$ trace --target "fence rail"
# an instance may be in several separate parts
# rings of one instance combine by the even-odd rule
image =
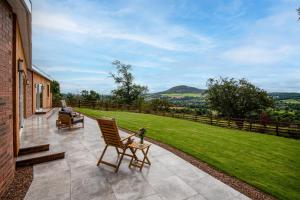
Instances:
[[[109,105],[105,103],[101,102],[81,101],[75,102],[68,102],[68,105],[74,107],[81,107],[90,108],[109,111],[126,111],[143,113],[169,117],[183,119],[202,123],[228,128],[243,130],[247,131],[273,135],[285,137],[290,137],[300,139],[300,123],[291,123],[276,121],[271,121],[267,123],[262,124],[259,120],[241,119],[233,118],[227,119],[211,116],[198,115],[181,113],[167,112],[144,111],[141,109],[135,109],[117,105]]]

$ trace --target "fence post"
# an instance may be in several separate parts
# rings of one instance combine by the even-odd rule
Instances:
[[[250,122],[249,126],[249,130],[252,131],[252,119],[250,119],[250,120],[249,124]]]
[[[278,118],[276,121],[276,134],[278,137],[279,133],[279,127]]]
[[[195,121],[197,121],[197,115],[195,115],[194,120]]]
[[[79,100],[78,105],[79,109],[81,106],[81,100]]]
[[[210,115],[210,123],[212,126],[212,115]]]

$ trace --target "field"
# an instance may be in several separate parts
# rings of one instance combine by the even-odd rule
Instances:
[[[300,104],[300,99],[284,99],[286,100],[281,100],[282,102],[290,104]]]
[[[300,199],[300,140],[291,139],[261,134],[257,134],[207,125],[190,121],[172,118],[153,115],[116,111],[102,111],[83,108],[77,108],[77,110],[90,116],[97,117],[107,116],[116,118],[119,126],[128,129],[135,131],[142,127],[147,128],[147,136],[154,139],[170,145],[199,159],[225,172],[230,175],[234,176],[280,199]]]

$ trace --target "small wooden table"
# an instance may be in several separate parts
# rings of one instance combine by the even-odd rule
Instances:
[[[143,155],[143,159],[141,160],[137,158],[136,160],[133,155],[130,162],[129,167],[134,166],[139,168],[140,170],[141,171],[145,163],[146,164],[151,165],[151,163],[147,156],[149,149],[151,145],[152,144],[146,144],[148,143],[141,144],[137,142],[132,142],[134,143],[129,144],[129,147],[134,149],[134,154],[136,155],[137,150],[139,150],[141,151]]]

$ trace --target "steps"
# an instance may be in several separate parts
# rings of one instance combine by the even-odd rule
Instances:
[[[63,159],[65,156],[65,152],[60,150],[50,149],[50,145],[48,144],[42,144],[44,145],[30,146],[32,147],[21,148],[20,151],[19,155],[16,161],[16,167],[19,167],[31,165],[42,163],[56,160],[61,159]]]
[[[27,147],[19,149],[19,153],[18,155],[20,156],[29,154],[34,153],[36,153],[44,151],[48,151],[50,146],[50,144],[41,144],[43,145],[39,145]]]
[[[38,115],[46,114],[48,112],[44,111],[38,111],[34,113]]]
[[[48,112],[46,114],[46,118],[48,119],[55,114],[58,110],[57,108],[53,108]]]

